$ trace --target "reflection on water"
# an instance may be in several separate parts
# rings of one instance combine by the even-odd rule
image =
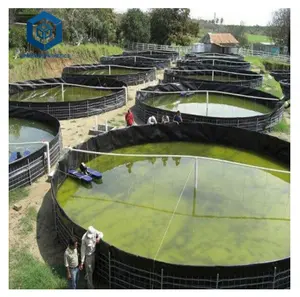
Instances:
[[[50,126],[45,123],[40,122],[31,120],[16,118],[9,118],[9,143],[18,143],[29,142],[42,141],[46,141],[50,142],[55,136],[55,132]],[[9,156],[13,152],[20,152],[23,157],[25,149],[32,153],[41,148],[44,144],[22,144],[20,145],[9,145]]]
[[[250,101],[238,97],[209,94],[209,99],[207,104],[206,94],[194,94],[188,97],[182,97],[178,94],[173,94],[169,95],[165,95],[147,99],[146,104],[159,108],[172,111],[180,110],[181,113],[217,117],[243,117],[254,116],[268,113],[272,110],[268,106],[262,105],[259,100]]]
[[[146,257],[154,258],[158,251],[157,260],[172,263],[196,265],[228,265],[270,261],[276,259],[289,256],[289,186],[289,175],[283,174],[277,176],[266,171],[203,159],[198,159],[198,186],[195,190],[194,158],[175,157],[169,158],[101,156],[88,163],[89,166],[104,173],[102,184],[93,183],[90,189],[83,188],[77,181],[68,178],[60,188],[58,194],[58,201],[67,213],[76,223],[86,227],[92,225],[105,233],[106,241],[125,251]],[[287,170],[285,166],[267,157],[226,147],[207,144],[174,142],[175,143],[148,144],[117,150],[116,153],[138,154],[174,154],[195,155],[223,159],[276,169]]]

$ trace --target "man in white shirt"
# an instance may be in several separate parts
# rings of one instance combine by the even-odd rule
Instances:
[[[152,125],[157,124],[157,120],[156,119],[153,115],[149,117],[147,122],[148,126],[149,124]]]
[[[76,289],[77,287],[78,282],[79,278],[78,257],[77,245],[78,245],[77,239],[75,237],[71,237],[73,238],[70,238],[68,247],[65,252],[64,255],[64,262],[67,272],[67,277],[69,284],[69,288],[72,289]]]
[[[169,117],[167,114],[164,114],[162,117],[162,122],[163,124],[168,123],[170,122]]]
[[[95,267],[95,256],[96,244],[98,244],[103,237],[103,233],[95,229],[94,227],[90,226],[87,231],[83,236],[82,238],[81,249],[81,263],[79,267],[80,270],[84,269],[83,268],[83,264],[85,263],[86,276],[85,277],[87,281],[88,290],[89,289],[94,289],[93,282],[93,274]]]

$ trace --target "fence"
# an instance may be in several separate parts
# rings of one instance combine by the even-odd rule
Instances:
[[[191,53],[193,50],[193,46],[178,46],[160,45],[156,44],[138,43],[129,43],[127,46],[128,49],[133,50],[137,50],[141,51],[146,50],[163,50],[170,51],[170,50],[177,51],[182,57],[186,54]],[[256,51],[244,48],[239,48],[238,54],[242,55],[243,56],[257,56],[274,59],[278,60],[283,62],[290,63],[290,56],[286,55],[274,54],[268,53],[270,52]]]

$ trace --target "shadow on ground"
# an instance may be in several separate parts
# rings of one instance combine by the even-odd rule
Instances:
[[[64,266],[63,257],[66,246],[60,242],[58,238],[55,230],[54,221],[54,216],[52,207],[52,203],[51,190],[49,190],[44,197],[43,201],[38,213],[37,218],[37,232],[36,236],[39,249],[41,255],[44,261],[49,265],[53,272],[63,278],[66,278],[66,270]],[[83,289],[86,287],[86,283],[84,279],[84,269],[80,274],[78,289]],[[104,289],[108,288],[108,285],[104,284],[96,284],[97,288]]]

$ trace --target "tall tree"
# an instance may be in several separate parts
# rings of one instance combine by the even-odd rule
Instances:
[[[124,13],[124,15],[121,22],[121,30],[123,31],[123,35],[126,41],[139,42],[145,43],[149,42],[150,38],[150,19],[148,15],[149,14],[144,13],[139,9],[129,9],[125,15]]]
[[[269,24],[269,34],[276,44],[283,46],[287,46],[288,48],[288,52],[290,55],[290,8],[285,8],[277,10],[273,14],[272,20]]]
[[[163,9],[152,9],[150,16],[151,16],[150,22],[151,24],[151,41],[155,43],[164,44],[169,44],[173,43],[181,45],[185,45],[190,43],[191,36],[195,36],[195,26],[190,24],[192,21],[189,16],[190,12],[190,9],[183,9],[177,8],[175,9],[165,8]],[[198,34],[199,29],[198,27],[197,34]]]
[[[223,16],[220,20],[220,24],[222,25],[224,21]]]

